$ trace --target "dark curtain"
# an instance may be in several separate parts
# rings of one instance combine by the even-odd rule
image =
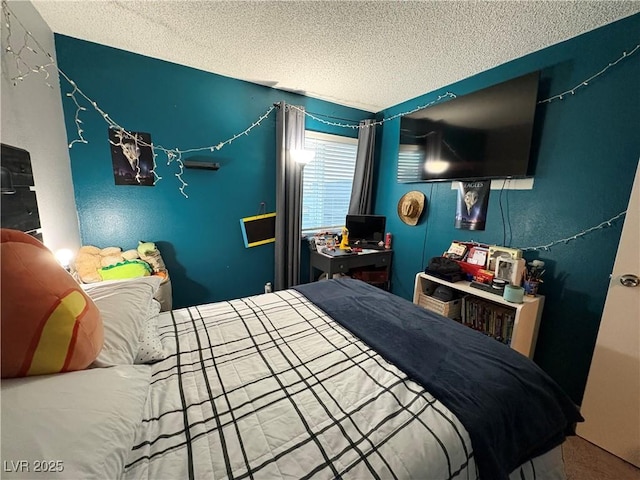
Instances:
[[[302,176],[303,166],[293,160],[291,150],[304,150],[305,118],[303,107],[292,108],[284,102],[280,102],[277,115],[276,128],[276,218],[275,247],[275,267],[274,290],[282,290],[300,283],[301,214],[302,192]]]
[[[370,214],[372,207],[373,172],[374,160],[375,130],[375,120],[370,119],[361,121],[359,125],[358,144],[355,169],[350,202],[348,213],[356,215],[359,214]]]

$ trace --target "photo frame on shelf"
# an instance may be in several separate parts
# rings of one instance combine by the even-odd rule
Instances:
[[[510,257],[502,256],[504,257],[496,257],[495,278],[501,279],[507,281],[512,285],[521,286],[525,265],[525,259],[514,259]]]
[[[518,259],[522,258],[522,250],[494,245],[489,246],[488,259],[488,269],[494,271],[496,267],[496,259],[502,257],[508,257],[514,259]]]
[[[468,263],[485,267],[487,263],[488,253],[488,248],[477,246],[475,246],[470,249],[466,261]]]

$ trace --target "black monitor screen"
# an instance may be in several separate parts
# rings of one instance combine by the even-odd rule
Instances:
[[[367,244],[373,244],[384,240],[386,221],[386,217],[379,215],[346,215],[346,227],[348,231],[350,245]]]

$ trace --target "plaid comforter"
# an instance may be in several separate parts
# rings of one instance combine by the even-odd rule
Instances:
[[[331,319],[296,290],[279,292],[161,313],[159,331],[168,358],[152,366],[151,386],[143,420],[125,468],[124,479],[357,478],[478,479],[473,450],[467,432],[455,416],[428,392]],[[523,470],[512,478],[536,478]]]

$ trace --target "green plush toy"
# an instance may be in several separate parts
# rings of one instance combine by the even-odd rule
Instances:
[[[103,280],[111,280],[135,278],[151,275],[151,266],[146,262],[138,260],[127,260],[122,262],[99,269],[98,272],[102,279]]]
[[[166,271],[166,267],[162,258],[159,251],[156,246],[154,242],[147,242],[139,241],[137,250],[139,255],[141,259],[148,263],[152,268],[154,273]]]

